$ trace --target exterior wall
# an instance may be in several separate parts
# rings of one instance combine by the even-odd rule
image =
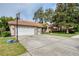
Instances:
[[[15,26],[11,25],[10,24],[10,28],[11,36],[15,36]]]
[[[46,32],[49,32],[50,31],[49,26],[50,25],[47,25],[47,29]]]
[[[42,32],[42,28],[35,28],[34,33],[35,35],[43,33]]]
[[[42,32],[42,28],[38,28],[38,34],[41,34]]]

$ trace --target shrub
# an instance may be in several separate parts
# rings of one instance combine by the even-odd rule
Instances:
[[[8,31],[5,31],[1,33],[2,37],[7,37],[11,35],[12,34]]]

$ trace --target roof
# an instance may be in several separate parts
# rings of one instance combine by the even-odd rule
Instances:
[[[18,26],[25,26],[38,27],[43,27],[43,24],[39,23],[35,23],[35,22],[22,20],[18,20]],[[9,21],[8,24],[11,25],[17,25],[17,21],[16,20],[14,21]]]

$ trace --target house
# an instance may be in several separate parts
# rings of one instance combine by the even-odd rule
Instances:
[[[27,35],[37,35],[42,33],[43,24],[37,23],[31,21],[19,20],[18,21],[18,28],[17,25],[17,21],[16,20],[14,21],[9,21],[8,23],[10,28],[11,34],[12,36],[16,36],[18,33],[18,36]],[[17,33],[17,31],[18,31],[18,32]]]

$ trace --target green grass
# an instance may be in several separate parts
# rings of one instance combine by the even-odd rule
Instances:
[[[70,34],[71,33],[68,34],[60,32],[56,32],[52,33],[47,33],[47,34],[59,36],[66,37],[73,37],[71,36],[79,35],[79,32],[77,32]]]
[[[0,40],[0,56],[14,56],[19,55],[27,51],[26,50],[20,43],[7,43],[6,41],[9,39],[14,39],[15,41],[15,38],[9,37],[1,37]]]

